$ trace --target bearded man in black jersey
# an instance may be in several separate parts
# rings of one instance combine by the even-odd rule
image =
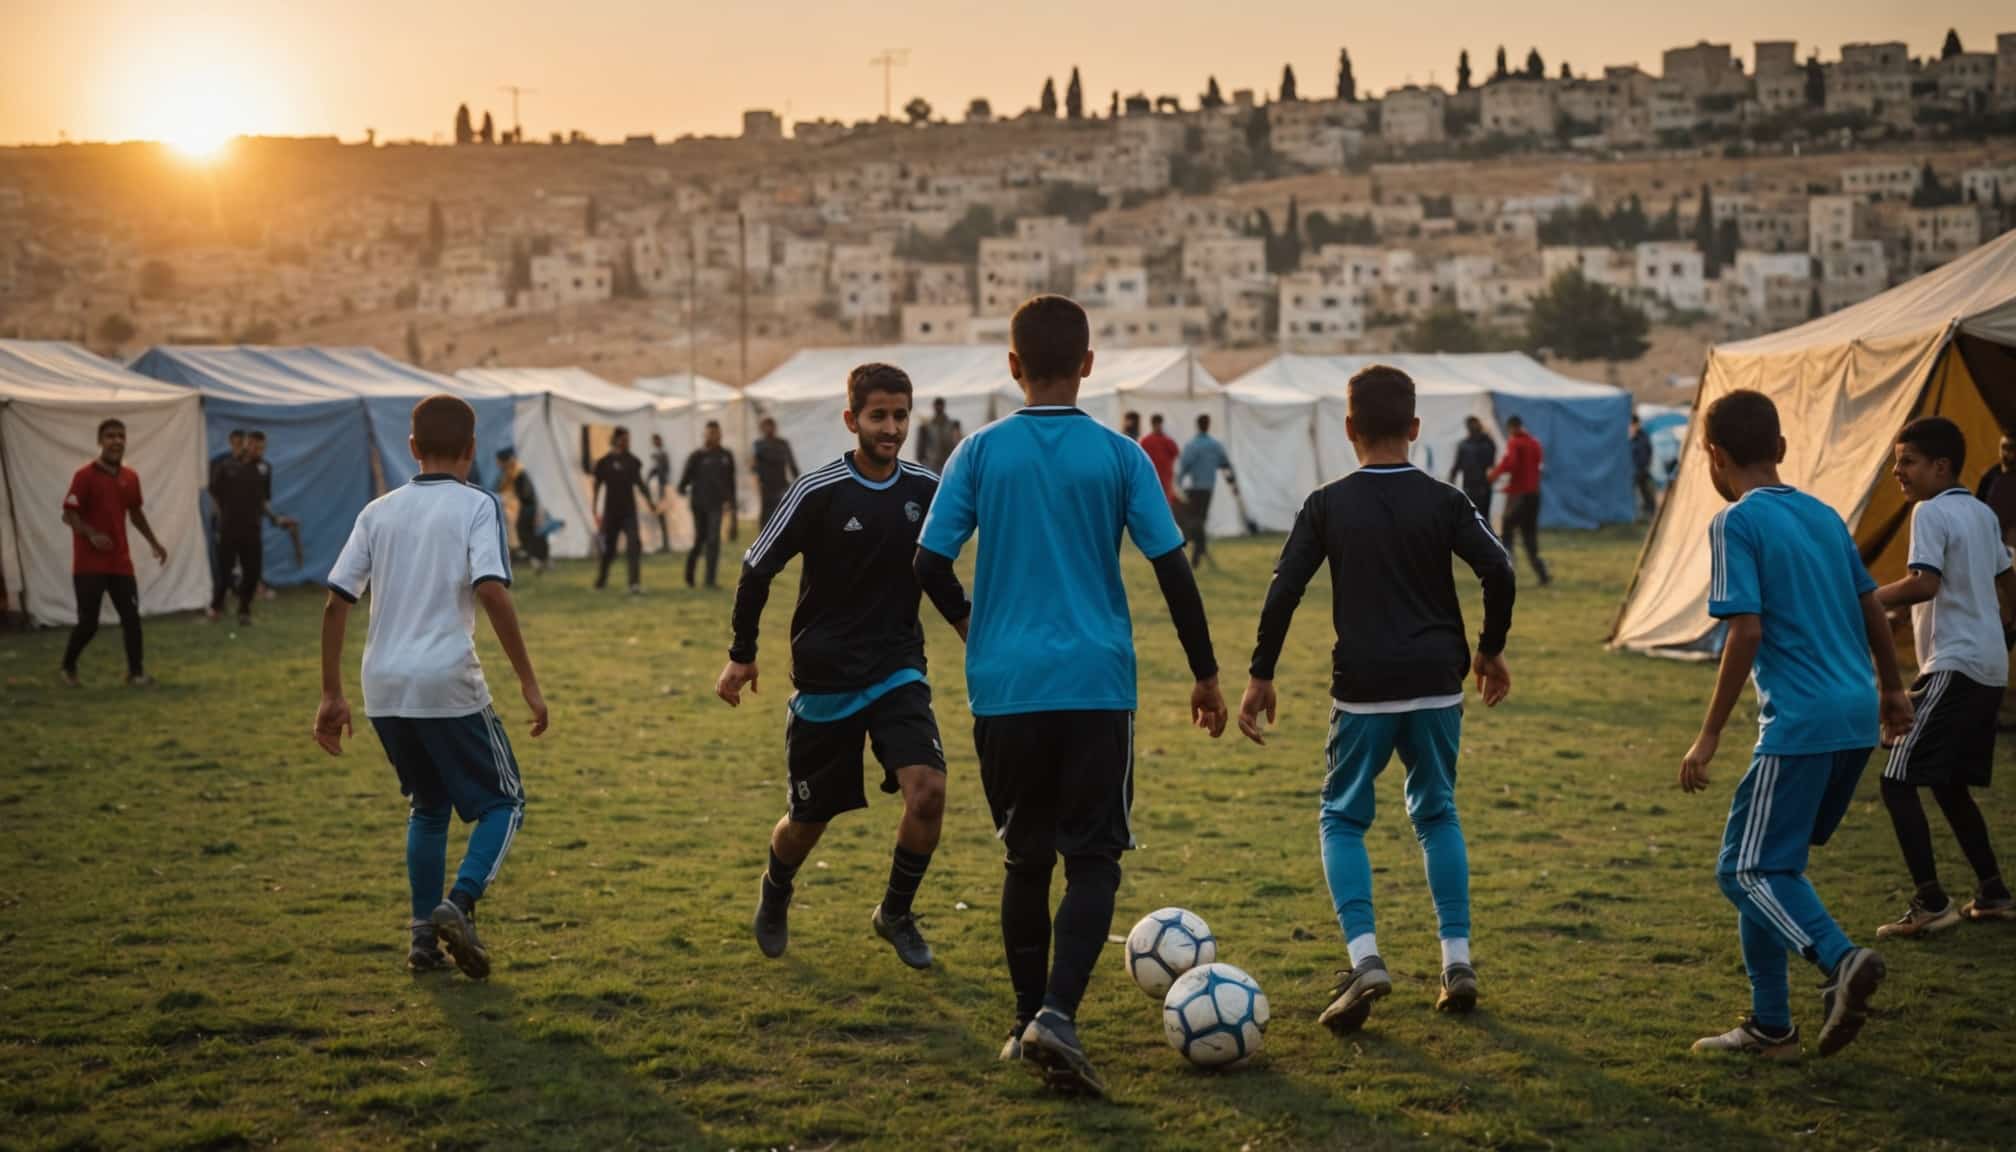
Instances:
[[[904,809],[885,895],[871,917],[872,928],[913,968],[929,968],[933,956],[916,923],[912,903],[938,841],[944,805],[946,766],[927,681],[919,587],[912,566],[923,522],[938,488],[938,475],[899,456],[908,432],[914,387],[904,371],[883,363],[855,367],[848,379],[845,424],[858,438],[858,448],[796,480],[745,557],[733,612],[734,640],[716,694],[732,707],[740,704],[742,688],[757,691],[757,626],[773,580],[795,555],[805,558],[791,632],[793,683],[786,732],[788,775],[787,813],[774,827],[753,930],[762,953],[776,959],[788,946],[788,911],[796,873],[835,815],[866,806],[864,744],[872,747],[883,770],[882,791],[903,795]],[[963,638],[971,607],[962,590],[940,609]]]

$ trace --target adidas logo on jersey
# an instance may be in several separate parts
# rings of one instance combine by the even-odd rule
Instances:
[[[858,532],[863,530],[863,526],[857,518],[850,517],[843,530],[847,532]]]

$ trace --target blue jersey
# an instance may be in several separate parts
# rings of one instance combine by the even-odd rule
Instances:
[[[1717,619],[1753,614],[1761,617],[1762,637],[1753,672],[1760,710],[1759,754],[1794,756],[1875,747],[1879,738],[1878,701],[1860,597],[1876,588],[1842,520],[1824,503],[1787,485],[1756,488],[1714,517],[1710,529],[1712,574],[1708,611]]]
[[[919,547],[953,560],[976,530],[980,533],[966,654],[969,703],[975,717],[1069,710],[1132,711],[1136,702],[1136,668],[1130,615],[1118,561],[1123,529],[1151,560],[1184,545],[1153,466],[1139,445],[1068,406],[1023,409],[968,436],[951,455],[925,524]]]
[[[1177,467],[1178,486],[1186,490],[1214,490],[1220,470],[1230,471],[1229,456],[1221,443],[1207,434],[1200,433],[1183,448]]]

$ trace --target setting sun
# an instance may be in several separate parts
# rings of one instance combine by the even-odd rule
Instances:
[[[230,131],[212,126],[193,126],[187,129],[173,130],[164,134],[161,142],[185,159],[207,163],[218,159],[226,150],[233,136]]]

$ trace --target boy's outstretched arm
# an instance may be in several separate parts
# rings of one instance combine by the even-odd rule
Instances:
[[[328,594],[323,614],[321,634],[321,700],[314,726],[314,739],[330,755],[341,755],[342,739],[351,734],[352,721],[349,707],[343,693],[341,663],[350,602],[332,589]]]
[[[760,618],[768,599],[773,573],[745,563],[738,581],[732,613],[732,638],[728,662],[717,679],[716,696],[732,707],[739,707],[742,688],[746,687],[753,693],[760,692],[758,668],[756,658]]]
[[[548,728],[548,710],[524,642],[513,600],[507,585],[501,581],[486,579],[476,586],[475,592],[519,681],[523,698],[531,714],[531,736],[537,738]]]
[[[1201,593],[1183,549],[1180,545],[1175,549],[1151,560],[1161,591],[1170,612],[1195,682],[1191,698],[1192,724],[1208,731],[1214,739],[1222,735],[1229,716],[1218,682],[1218,670]]]
[[[1678,780],[1683,790],[1690,793],[1704,790],[1709,782],[1708,767],[1718,748],[1720,736],[1750,675],[1762,638],[1761,616],[1753,613],[1728,616],[1726,635],[1714,691],[1700,732],[1683,760]]]
[[[1299,512],[1278,561],[1265,598],[1249,673],[1250,678],[1240,706],[1239,729],[1251,742],[1265,745],[1265,730],[1259,721],[1263,712],[1269,725],[1276,720],[1277,698],[1273,683],[1278,659],[1295,612],[1311,579],[1327,558],[1312,509],[1316,498],[1312,496]]]
[[[970,600],[954,568],[952,560],[920,546],[914,558],[913,567],[921,588],[944,618],[964,640],[967,636],[972,608]]]
[[[1914,722],[1914,707],[1902,683],[1896,655],[1894,638],[1883,606],[1877,592],[1867,592],[1860,597],[1867,639],[1877,671],[1880,693],[1880,716],[1882,735],[1886,742],[1896,741],[1909,732]]]
[[[1454,534],[1453,551],[1467,563],[1482,585],[1484,600],[1484,621],[1478,638],[1473,672],[1486,707],[1494,707],[1508,697],[1512,682],[1503,654],[1507,641],[1516,594],[1516,573],[1509,553],[1466,497]]]

